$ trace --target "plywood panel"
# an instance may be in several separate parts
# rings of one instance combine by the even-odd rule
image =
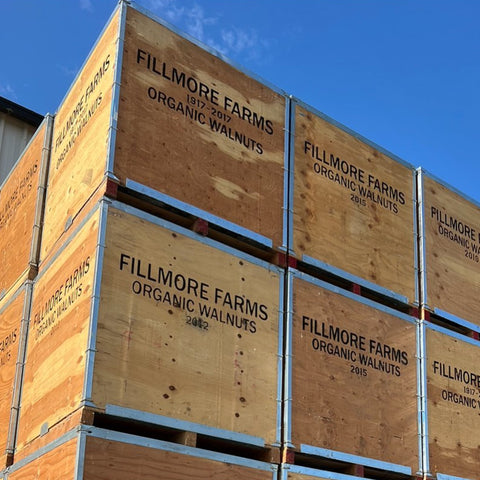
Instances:
[[[480,474],[478,467],[480,463],[480,438],[478,433],[480,426],[480,343],[471,344],[437,331],[426,329],[427,402],[428,408],[428,425],[430,460],[430,468],[433,474],[440,473],[472,479],[480,479]]]
[[[30,284],[28,287],[23,287],[11,297],[4,299],[0,304],[0,468],[5,467],[7,459],[6,454],[6,449],[8,445],[9,437],[14,432],[9,432],[11,409],[13,404],[15,381],[16,367],[16,363],[18,359],[18,351],[21,340],[21,324],[24,317],[24,312],[25,304],[30,298],[27,294],[27,288],[31,288]],[[20,384],[15,387],[20,389]]]
[[[115,209],[109,210],[96,350],[93,401],[99,407],[112,404],[261,437],[272,444],[276,437],[278,368],[277,359],[279,340],[279,299],[280,277],[277,268],[268,269]]]
[[[46,205],[45,222],[41,254],[42,260],[61,242],[59,239],[85,203],[99,186],[106,172],[109,129],[111,123],[112,93],[114,74],[116,67],[116,48],[118,37],[119,19],[117,13],[104,32],[56,114],[54,127],[49,184]]]
[[[19,451],[27,444],[79,407],[84,383],[85,361],[96,255],[99,215],[98,210],[74,238],[60,253],[35,284],[33,297],[31,321],[27,352],[18,439]]]
[[[478,293],[480,286],[480,207],[467,200],[457,193],[424,174],[423,177],[423,202],[424,238],[426,273],[426,302],[429,307],[439,309],[479,325],[480,300]]]
[[[292,404],[291,435],[293,444],[298,447],[302,444],[348,453],[408,467],[415,471],[418,467],[416,394],[415,327],[413,323],[320,287],[304,279],[293,278],[293,314]]]
[[[202,478],[216,480],[272,480],[272,472],[259,470],[254,468],[216,461],[142,446],[88,437],[86,446],[84,480],[114,480],[126,476],[132,480],[154,480],[160,478],[164,480],[189,480],[193,478]]]
[[[122,183],[131,179],[253,231],[273,240],[275,246],[281,245],[282,238],[285,101],[284,97],[204,50],[133,9],[128,9],[124,53],[117,142],[115,154],[115,173]]]
[[[78,439],[73,439],[48,452],[36,459],[28,463],[24,466],[15,470],[7,475],[7,480],[60,480],[77,480],[75,473],[77,447]]]
[[[31,258],[31,253],[34,231],[35,217],[37,205],[44,193],[44,189],[39,189],[40,174],[42,167],[42,150],[44,145],[47,129],[45,121],[38,130],[2,187],[0,193],[0,296],[7,291],[13,289],[15,285],[19,286],[28,274],[30,267],[30,262],[35,263],[39,261],[35,258]]]
[[[413,186],[413,169],[407,167],[301,106],[297,104],[295,111],[293,237],[293,250],[300,259],[304,255],[326,263],[405,297],[412,303],[416,300],[415,288],[414,217]]]

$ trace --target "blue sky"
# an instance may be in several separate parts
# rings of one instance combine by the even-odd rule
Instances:
[[[421,166],[480,203],[480,160],[479,156],[480,124],[480,1],[471,0],[141,0],[137,3],[230,58],[236,63],[333,118],[415,166]],[[0,43],[1,47],[0,94],[39,113],[54,113],[117,3],[113,0],[1,0],[0,5]]]

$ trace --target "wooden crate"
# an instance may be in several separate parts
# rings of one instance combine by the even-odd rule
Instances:
[[[27,331],[31,304],[32,282],[26,281],[18,290],[0,301],[0,468],[7,466],[11,461],[14,445],[17,424],[22,375]]]
[[[164,480],[189,480],[193,478],[206,478],[218,480],[277,480],[277,466],[257,461],[243,459],[239,457],[211,452],[161,441],[91,427],[70,432],[44,448],[10,467],[6,473],[6,480],[32,480],[40,478],[46,480],[112,480],[120,478],[128,478],[132,480],[152,480],[160,478]]]
[[[40,126],[0,188],[0,299],[10,290],[16,291],[27,278],[33,279],[39,260],[40,236],[44,204],[51,136],[53,120],[51,116],[47,116]]]
[[[292,108],[295,128],[292,142],[293,170],[293,196],[291,240],[293,251],[299,259],[342,276],[354,277],[354,281],[366,287],[410,304],[419,302],[416,287],[416,231],[414,169],[385,151],[318,112],[303,104],[294,102]]]
[[[286,443],[297,452],[399,473],[410,474],[418,469],[418,450],[416,338],[416,319],[332,286],[294,270],[289,279],[291,313],[288,320],[287,350],[286,426]]]
[[[284,186],[285,96],[244,73],[214,54],[179,35],[139,10],[124,3],[103,34],[60,108],[56,117],[43,249],[43,258],[51,251],[72,219],[106,175],[135,195],[143,195],[156,202],[201,218],[269,248],[282,246],[283,238]]]
[[[281,304],[282,270],[122,204],[101,202],[84,221],[65,246],[41,271],[35,286],[17,449],[19,454],[42,433],[51,429],[63,418],[85,405],[114,416],[226,438],[259,446],[278,444],[280,440]]]
[[[426,172],[419,169],[418,180],[421,226],[421,243],[422,303],[429,310],[447,319],[471,328],[480,332],[480,322],[478,312],[480,312],[480,300],[478,293],[480,286],[480,205],[467,198],[460,193]]]
[[[426,408],[427,415],[426,430],[428,441],[425,446],[431,473],[467,478],[474,480],[480,479],[480,438],[479,434],[480,422],[480,342],[468,338],[431,324],[427,324],[423,327],[425,337],[424,344],[426,352],[425,356]]]

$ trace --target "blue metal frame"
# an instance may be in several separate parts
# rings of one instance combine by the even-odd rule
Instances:
[[[20,324],[20,328],[14,379],[10,417],[7,438],[6,450],[7,454],[13,454],[15,451],[20,408],[23,384],[24,373],[30,318],[32,303],[33,281],[27,280],[22,288],[20,288],[12,298],[12,300],[18,297],[20,292],[25,291],[25,296],[22,311],[22,316]]]
[[[114,173],[114,161],[115,149],[118,121],[118,112],[120,100],[120,92],[122,73],[123,56],[125,35],[127,3],[121,0],[119,7],[120,9],[119,18],[118,35],[117,40],[115,62],[115,70],[112,88],[112,93],[111,112],[109,117],[110,121],[108,132],[108,139],[107,162],[105,168],[105,175],[115,180],[116,180]]]
[[[282,416],[283,406],[283,391],[284,365],[283,350],[284,320],[283,303],[285,287],[284,286],[284,274],[282,271],[279,284],[279,306],[278,327],[279,327],[277,340],[278,342],[277,365],[277,413],[276,436],[276,443],[273,445],[281,447],[282,443],[282,430],[283,420]]]
[[[427,385],[426,350],[425,322],[421,321],[418,324],[417,361],[417,383],[418,398],[417,402],[419,429],[419,449],[420,467],[422,474],[430,476],[429,453],[429,441],[428,418]]]
[[[423,192],[423,172],[421,168],[416,170],[417,184],[418,209],[419,239],[419,271],[420,287],[421,305],[425,308],[429,308],[427,304],[427,283],[426,262],[425,257],[426,251],[425,228],[425,218]]]
[[[290,268],[288,269],[287,276],[287,293],[286,305],[285,340],[284,393],[284,417],[283,421],[284,443],[287,447],[294,447],[291,437],[292,407],[292,376],[293,340],[293,290],[292,286],[293,280],[293,274]]]
[[[152,424],[159,425],[175,429],[189,431],[208,436],[224,439],[255,446],[262,447],[266,446],[263,438],[253,436],[232,431],[217,428],[193,422],[182,420],[142,411],[108,404],[105,408],[105,413],[109,415],[136,420]]]
[[[272,240],[259,234],[208,212],[199,208],[153,189],[142,184],[127,178],[126,181],[126,187],[160,202],[164,204],[185,212],[189,214],[207,221],[222,228],[229,230],[242,236],[250,239],[268,248],[273,246]]]
[[[46,127],[42,150],[40,164],[39,179],[37,191],[37,199],[36,203],[32,239],[29,258],[30,266],[36,267],[39,262],[41,236],[46,199],[46,194],[50,155],[53,135],[54,118],[48,113],[42,123],[46,123]]]
[[[301,444],[300,449],[301,453],[315,455],[334,460],[344,461],[355,464],[360,464],[369,467],[407,475],[411,475],[413,470],[409,467],[388,462],[381,461],[369,458],[345,453]]]
[[[98,320],[98,315],[101,298],[101,282],[103,269],[104,253],[106,246],[105,242],[107,222],[108,200],[103,200],[99,205],[100,214],[99,217],[99,227],[97,239],[97,244],[95,252],[96,260],[95,265],[93,289],[91,300],[88,339],[85,362],[85,371],[84,384],[82,398],[82,405],[95,406],[91,400],[93,386],[94,366]]]
[[[321,479],[322,480],[353,480],[360,479],[360,477],[329,471],[322,470],[301,466],[290,464],[283,464],[281,467],[281,480],[288,480],[288,473],[299,474],[304,475]]]
[[[449,475],[439,473],[438,472],[436,476],[437,480],[469,480],[463,477],[460,477]]]
[[[193,457],[211,460],[216,462],[237,465],[268,472],[272,472],[272,480],[277,480],[278,465],[216,452],[206,450],[169,442],[113,431],[102,429],[97,427],[80,425],[46,445],[38,449],[30,455],[15,463],[3,472],[8,480],[8,474],[13,473],[55,449],[63,445],[70,440],[77,439],[76,463],[74,468],[75,474],[74,480],[83,480],[85,453],[85,448],[88,438],[96,438],[105,440],[133,445],[186,455]]]
[[[319,260],[303,254],[302,261],[316,267],[352,282],[376,292],[408,305],[408,301],[407,297],[380,286],[362,278]]]
[[[291,252],[292,241],[291,234],[293,222],[292,220],[293,210],[293,164],[294,124],[292,121],[293,117],[292,112],[293,105],[290,97],[286,97],[285,125],[284,159],[284,200],[283,231],[283,247],[287,252]]]

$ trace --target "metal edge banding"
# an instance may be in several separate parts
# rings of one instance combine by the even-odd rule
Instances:
[[[79,69],[69,88],[60,103],[55,113],[56,115],[65,102],[72,90],[77,81],[80,77],[86,65],[90,59],[98,44],[103,35],[106,31],[111,22],[115,16],[118,9],[122,6],[117,5],[110,16],[99,34],[96,39],[91,49],[85,59],[85,60]]]
[[[284,124],[285,122],[284,135],[284,171],[283,194],[283,223],[282,248],[287,252],[289,252],[290,243],[289,239],[290,223],[289,225],[290,213],[290,181],[291,175],[290,164],[291,166],[290,157],[290,149],[291,127],[292,127],[291,120],[291,100],[289,97],[285,97],[285,117]]]
[[[164,204],[185,212],[193,216],[200,218],[220,227],[252,240],[266,247],[273,248],[273,243],[271,239],[215,215],[192,205],[160,192],[128,178],[126,180],[126,187],[137,192],[147,196]]]
[[[79,232],[97,211],[102,202],[106,202],[106,200],[102,198],[99,201],[89,212],[82,220],[79,225],[75,228],[67,238],[60,248],[55,254],[52,258],[50,258],[46,264],[42,265],[42,271],[35,279],[35,283],[37,283],[49,269],[52,265],[76,237]]]
[[[302,466],[291,464],[286,464],[284,467],[284,471],[294,473],[306,475],[323,479],[328,480],[350,480],[359,479],[359,477],[354,476],[346,474],[339,473],[331,471],[320,470],[309,467]]]
[[[287,447],[295,447],[292,443],[292,436],[291,432],[292,428],[292,377],[293,333],[293,275],[289,268],[287,275],[286,309],[285,336],[285,343],[284,388],[284,436],[283,440]]]
[[[289,183],[288,187],[289,195],[288,201],[289,203],[288,232],[288,250],[290,253],[294,253],[293,237],[294,219],[293,221],[294,209],[294,189],[295,159],[295,147],[296,125],[296,104],[290,96],[290,128],[289,151]]]
[[[117,37],[115,41],[116,45],[115,62],[114,60],[115,71],[112,88],[111,110],[109,120],[110,118],[110,124],[108,128],[108,139],[107,162],[105,168],[105,175],[110,175],[114,176],[114,162],[115,148],[118,125],[118,114],[120,99],[120,93],[122,73],[126,23],[126,18],[127,4],[122,1],[120,5],[120,15]]]
[[[308,274],[292,268],[292,274],[296,277],[329,291],[343,296],[373,308],[380,311],[412,323],[416,323],[417,319],[414,317],[391,308],[385,305],[376,302],[370,299],[333,285],[311,276]]]
[[[426,322],[422,321],[419,324],[420,371],[421,379],[421,391],[422,395],[421,400],[422,410],[421,414],[422,428],[422,450],[421,463],[422,473],[425,475],[430,476],[429,452],[429,439],[428,416],[427,385],[427,369],[426,364],[427,360],[426,341],[426,327],[429,326]]]
[[[415,170],[414,166],[408,162],[389,151],[346,126],[335,120],[322,112],[321,112],[314,107],[307,104],[294,96],[294,101],[301,107],[317,116],[348,134],[367,145],[371,147],[395,161],[411,170]]]
[[[98,321],[98,315],[101,298],[100,299],[101,283],[103,267],[104,254],[106,246],[105,242],[108,213],[108,203],[104,202],[101,206],[99,222],[99,228],[95,252],[96,256],[92,295],[91,300],[89,328],[87,345],[85,363],[85,369],[84,386],[82,398],[82,404],[87,405],[94,406],[91,401],[93,387],[94,365],[96,346],[96,341]]]
[[[277,412],[276,435],[276,442],[274,446],[282,446],[282,431],[283,391],[283,357],[284,319],[284,285],[285,277],[283,271],[279,278],[279,295],[278,330],[277,343],[278,341],[277,362]]]
[[[250,459],[246,459],[227,454],[220,453],[202,449],[155,439],[119,432],[104,429],[96,427],[90,427],[84,426],[87,435],[97,438],[112,441],[150,448],[192,456],[193,457],[203,458],[226,463],[230,463],[241,466],[249,466],[261,470],[268,471],[272,470],[272,465],[268,463]]]
[[[423,326],[422,322],[418,320],[416,328],[416,363],[417,369],[416,374],[417,384],[416,388],[417,394],[417,428],[418,448],[419,470],[418,474],[423,475],[424,467],[424,461],[423,457],[424,447],[423,442],[425,430],[424,429],[424,403],[423,370],[423,351],[421,344],[422,335],[421,330]]]
[[[37,266],[40,260],[41,236],[43,222],[45,210],[46,195],[51,150],[53,135],[53,116],[48,113],[45,117],[46,127],[40,162],[39,178],[37,190],[32,240],[30,251],[29,262],[31,266]]]
[[[109,415],[136,420],[144,422],[176,429],[194,432],[205,435],[221,438],[255,446],[264,447],[265,443],[264,439],[250,435],[217,428],[188,421],[132,409],[115,405],[107,404],[105,407],[105,413]]]
[[[302,444],[299,449],[302,453],[315,455],[330,459],[343,461],[356,464],[360,464],[368,467],[380,469],[402,474],[411,475],[411,468],[409,467],[392,463],[346,453],[320,448]]]
[[[436,476],[437,480],[467,480],[467,479],[463,477],[459,477],[445,474],[439,473],[437,473]]]
[[[454,315],[450,313],[434,307],[433,312],[436,314],[452,322],[477,332],[480,332],[480,325],[477,325],[470,322]]]
[[[426,328],[433,330],[459,340],[477,347],[480,347],[480,341],[466,336],[438,325],[431,323],[425,323]]]
[[[423,174],[441,185],[446,188],[450,190],[464,199],[473,204],[480,209],[480,202],[467,195],[459,190],[455,187],[433,174],[420,166],[419,170],[421,170]]]
[[[75,465],[74,476],[73,480],[84,480],[84,472],[86,449],[86,443],[87,439],[86,434],[81,428],[78,435],[78,439],[76,452]]]
[[[362,278],[314,258],[306,255],[302,255],[302,261],[315,267],[321,268],[321,269],[340,277],[353,282],[378,293],[396,300],[406,304],[408,304],[408,298],[402,295],[380,286]]]
[[[20,409],[23,385],[24,369],[26,358],[28,336],[32,301],[33,281],[27,281],[24,286],[25,292],[25,297],[22,312],[22,318],[20,323],[19,342],[17,350],[17,359],[15,369],[15,374],[13,387],[13,391],[7,440],[6,451],[9,455],[15,452]]]
[[[78,428],[74,428],[65,434],[46,445],[36,450],[31,454],[15,463],[11,466],[6,469],[6,473],[12,473],[18,470],[33,461],[48,453],[54,449],[75,438],[78,434]]]
[[[149,10],[140,5],[136,2],[131,2],[130,6],[142,14],[176,34],[210,54],[218,58],[241,73],[260,83],[276,93],[283,96],[287,96],[286,92],[277,86],[261,77],[257,74],[248,70],[243,66],[230,59],[220,52],[209,46],[203,43],[199,40],[166,21]]]
[[[282,268],[246,253],[207,237],[205,237],[185,228],[126,204],[116,201],[111,201],[111,207],[144,220],[156,225],[194,240],[241,259],[264,268],[269,271],[278,273],[282,272]]]
[[[417,171],[417,187],[418,207],[419,215],[418,213],[419,233],[419,256],[420,270],[419,274],[420,280],[420,294],[421,306],[428,309],[427,286],[426,254],[425,210],[424,206],[423,183],[423,172],[420,167]]]
[[[412,175],[412,183],[413,203],[412,207],[413,209],[413,231],[414,253],[414,266],[415,278],[414,282],[415,292],[415,297],[414,304],[420,305],[421,301],[420,297],[419,274],[419,222],[418,198],[417,183],[417,172],[413,170]]]

